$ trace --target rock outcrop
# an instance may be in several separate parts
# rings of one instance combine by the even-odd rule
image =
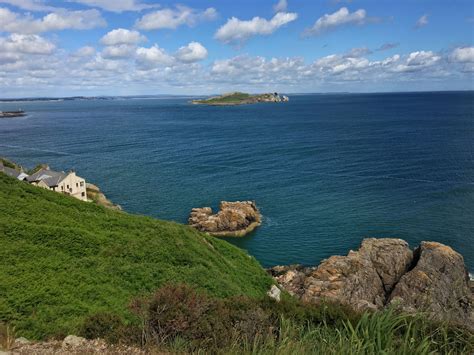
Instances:
[[[199,230],[215,236],[235,236],[239,237],[248,234],[261,224],[261,216],[254,202],[250,201],[244,201],[230,202],[222,201],[220,204],[220,211],[215,215],[210,207],[196,208],[192,209],[191,213],[188,220],[189,225]]]
[[[377,239],[364,239],[358,251],[350,251],[347,256],[334,256],[322,261],[318,267],[286,266],[277,266],[268,270],[282,288],[305,302],[318,303],[324,301],[342,303],[358,311],[369,310],[378,310],[388,306],[394,306],[406,312],[425,312],[433,319],[450,321],[474,329],[474,301],[469,285],[469,278],[462,256],[449,247],[438,243],[424,242],[413,253],[404,240],[387,238]]]
[[[100,188],[95,185],[90,183],[86,183],[86,187],[87,195],[88,200],[93,202],[101,206],[117,210],[122,210],[121,206],[119,205],[114,204],[108,199],[107,198],[100,189]]]

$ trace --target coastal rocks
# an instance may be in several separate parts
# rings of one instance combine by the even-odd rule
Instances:
[[[73,335],[69,335],[63,340],[62,347],[65,348],[73,348],[81,346],[87,343],[87,340],[84,338]]]
[[[122,210],[121,206],[113,204],[110,200],[108,200],[106,196],[101,192],[100,188],[95,185],[90,183],[86,183],[86,185],[87,199],[94,202],[99,205],[108,208],[118,210]]]
[[[390,296],[389,303],[396,306],[409,313],[420,311],[430,314],[432,318],[465,324],[474,329],[474,306],[471,290],[469,286],[469,278],[462,256],[449,247],[435,242],[422,242],[419,248],[415,250],[415,259],[416,265],[412,270],[401,277]]]
[[[241,201],[233,202],[221,201],[218,214],[213,214],[211,207],[196,208],[192,209],[188,221],[189,225],[199,230],[215,236],[233,236],[240,237],[249,233],[261,224],[261,216],[258,209],[253,201]]]
[[[407,312],[427,312],[432,319],[452,321],[474,329],[474,311],[472,295],[468,285],[469,280],[462,256],[447,246],[437,243],[423,242],[419,248],[412,252],[405,241],[399,239],[377,238],[364,239],[358,251],[350,251],[347,256],[333,256],[325,260],[317,267],[287,266],[276,266],[268,271],[284,290],[306,302],[316,303],[327,301],[345,304],[358,311],[369,310],[378,310],[388,306],[395,306]]]

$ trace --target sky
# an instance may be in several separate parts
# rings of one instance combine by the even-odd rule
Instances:
[[[0,0],[0,97],[130,95],[186,94],[190,95],[211,94],[233,91],[298,93],[474,90],[474,0],[268,0],[210,1],[200,0],[166,1],[132,0]]]

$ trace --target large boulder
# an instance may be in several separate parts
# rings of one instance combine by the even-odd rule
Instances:
[[[217,214],[213,214],[212,209],[208,207],[192,209],[188,221],[191,226],[201,231],[217,236],[242,236],[250,232],[260,225],[261,221],[261,216],[258,209],[253,201],[244,201],[230,202],[222,201],[220,204],[220,209]]]
[[[390,304],[400,308],[406,312],[425,312],[435,319],[459,323],[474,329],[474,311],[472,295],[469,285],[469,276],[462,256],[446,245],[434,242],[422,242],[419,248],[415,250],[415,265],[413,269],[402,276],[391,293],[389,299]]]
[[[358,311],[370,309],[377,310],[389,306],[396,306],[407,312],[425,312],[435,319],[455,322],[474,329],[474,312],[472,292],[469,286],[469,278],[462,256],[449,247],[438,243],[424,242],[413,253],[406,242],[400,239],[383,238],[379,239],[364,239],[358,251],[350,251],[347,256],[334,256],[322,261],[318,267],[286,266],[277,266],[268,270],[281,287],[294,296],[306,302],[317,303],[324,301],[345,304]]]

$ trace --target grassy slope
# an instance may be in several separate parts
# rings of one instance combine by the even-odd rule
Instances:
[[[183,225],[114,211],[22,183],[0,174],[0,321],[12,324],[20,335],[33,338],[38,338],[75,332],[85,316],[100,311],[109,311],[128,317],[127,305],[134,296],[152,291],[167,282],[186,282],[219,297],[242,294],[259,297],[263,295],[272,282],[255,259],[228,243],[199,233]]]

